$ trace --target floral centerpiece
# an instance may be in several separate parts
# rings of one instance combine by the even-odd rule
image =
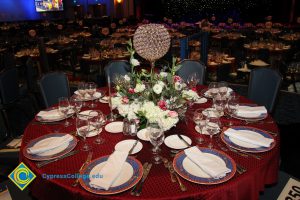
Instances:
[[[155,72],[155,70],[148,71],[144,69],[135,70],[140,64],[138,60],[134,58],[135,51],[131,41],[128,42],[128,50],[130,54],[131,73],[124,76],[118,75],[114,81],[116,93],[111,99],[113,107],[117,109],[120,115],[130,120],[134,119],[138,121],[142,129],[147,122],[160,122],[165,131],[173,127],[178,123],[180,116],[183,116],[189,103],[196,101],[199,97],[195,89],[189,89],[182,79],[174,73],[181,67],[176,64],[177,59],[173,57],[172,65],[167,71]]]

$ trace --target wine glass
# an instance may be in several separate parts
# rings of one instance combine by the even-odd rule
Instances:
[[[104,143],[104,139],[100,137],[100,129],[102,128],[106,121],[105,116],[100,110],[92,110],[94,111],[90,111],[89,115],[90,125],[91,129],[95,128],[97,132],[97,136],[94,142],[96,144],[102,144]]]
[[[217,94],[213,99],[213,106],[217,112],[218,116],[222,116],[224,113],[224,109],[226,105],[226,97],[221,95],[222,94]]]
[[[164,140],[164,132],[160,124],[161,123],[155,122],[148,122],[147,127],[148,132],[149,130],[149,136],[151,144],[155,147],[152,150],[154,156],[153,157],[154,162],[155,164],[159,164],[162,162],[162,158],[159,155],[160,150],[159,147],[163,142]]]
[[[228,83],[223,81],[218,83],[219,93],[222,97],[225,97],[227,93],[228,89]]]
[[[212,139],[213,135],[217,134],[218,133],[219,133],[221,126],[221,125],[220,121],[218,117],[208,115],[207,119],[206,120],[206,127],[205,125],[207,133],[210,135],[210,141],[208,145],[208,146],[211,150],[213,147]]]
[[[84,143],[83,148],[82,146],[82,151],[89,151],[90,149],[90,148],[86,141],[87,134],[89,133],[90,129],[90,127],[89,118],[83,118],[77,117],[76,120],[76,126],[77,134],[83,137]]]
[[[86,82],[86,89],[87,93],[90,97],[88,98],[90,98],[92,102],[89,106],[91,108],[95,108],[96,106],[96,104],[94,102],[94,95],[96,92],[96,88],[97,88],[96,84],[92,82],[88,82],[87,84]]]
[[[199,81],[199,74],[196,72],[191,73],[188,77],[187,80],[187,81],[189,88],[192,89],[196,87]]]
[[[71,97],[69,103],[70,101],[70,107],[75,111],[77,118],[78,116],[78,115],[82,107],[82,103],[83,104],[81,100],[80,99],[76,99],[76,97]]]
[[[209,95],[212,97],[210,98],[214,98],[219,92],[219,88],[217,87],[219,87],[217,82],[211,82],[208,87]]]
[[[82,82],[81,81],[78,85],[78,91],[80,100],[81,99],[85,99],[85,96],[87,92],[86,88],[87,90],[86,86],[87,87],[86,83]],[[86,106],[85,103],[84,101],[82,106],[85,107]]]
[[[237,95],[233,94],[231,94],[231,96],[229,98],[227,102],[227,106],[226,106],[228,113],[230,116],[235,115],[239,107],[239,97]],[[230,121],[229,124],[229,126],[232,126],[233,125],[232,121]]]
[[[72,124],[68,121],[67,117],[68,119],[68,113],[70,109],[70,105],[69,101],[67,97],[60,97],[58,101],[59,101],[59,105],[58,109],[60,113],[61,112],[64,116],[65,120],[66,118],[64,125],[66,127],[70,126]]]
[[[198,110],[195,110],[193,116],[193,120],[198,128],[199,129],[199,133],[202,134],[202,130],[206,123],[205,118],[205,117],[202,112],[204,110],[200,109],[196,109]],[[197,143],[202,144],[204,141],[205,140],[201,137],[199,137],[196,139]]]

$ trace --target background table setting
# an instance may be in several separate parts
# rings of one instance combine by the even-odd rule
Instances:
[[[41,199],[141,199],[258,199],[259,191],[263,190],[265,185],[276,183],[279,164],[279,138],[277,126],[265,109],[252,103],[244,97],[237,95],[225,85],[226,91],[222,91],[222,85],[217,83],[206,86],[198,85],[196,90],[202,100],[190,105],[186,112],[185,117],[174,127],[164,133],[159,140],[155,141],[157,153],[152,159],[153,154],[151,150],[153,141],[149,142],[149,130],[154,131],[154,127],[138,130],[137,124],[133,127],[132,121],[124,122],[129,124],[129,134],[124,132],[123,118],[119,118],[112,122],[104,120],[111,111],[109,97],[105,96],[108,88],[93,89],[92,101],[76,101],[81,93],[81,87],[69,101],[69,109],[63,109],[63,99],[56,108],[40,112],[37,116],[28,126],[25,131],[21,148],[20,159],[38,176],[29,186],[34,197]],[[217,118],[220,125],[214,137],[211,133],[214,127],[209,127],[215,122],[206,120],[208,124],[205,130],[201,124],[206,111],[208,116],[212,112],[220,114]],[[81,124],[82,118],[93,118],[100,115],[102,121],[99,126],[94,125],[91,133],[86,132],[85,124]],[[82,178],[77,180],[77,177],[46,179],[44,174],[75,175],[73,174],[90,175],[90,178]],[[238,110],[234,113],[224,110],[219,113],[223,98],[227,99],[227,107],[239,105]],[[214,98],[216,89],[221,95],[222,99]],[[104,176],[100,179],[96,178],[100,171]],[[77,109],[70,113],[70,106]],[[159,154],[160,164],[155,159]],[[96,91],[101,95],[95,96]],[[99,114],[91,115],[94,111]],[[57,116],[58,111],[63,114]],[[63,122],[67,118],[68,124]],[[81,106],[75,103],[81,102]]]

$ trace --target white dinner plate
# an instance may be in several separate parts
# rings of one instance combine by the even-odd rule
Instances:
[[[231,141],[232,142],[237,145],[241,147],[248,148],[258,148],[261,146],[245,142],[235,138],[231,137],[229,137]],[[265,138],[264,136],[256,132],[249,130],[244,130],[239,132],[241,133],[239,134],[246,135],[244,136],[249,135],[255,135],[255,137],[263,139],[264,138]]]
[[[207,102],[208,101],[207,98],[200,98],[198,99],[193,103],[198,104],[202,104]]]
[[[179,135],[171,135],[167,137],[166,137],[164,141],[164,144],[170,148],[175,149],[184,149],[188,147],[188,145],[186,145],[184,141],[181,140],[178,136]],[[192,144],[192,140],[188,137],[184,135],[181,135],[184,140],[190,145]]]
[[[203,109],[202,114],[205,115],[207,117],[209,113],[210,113],[212,117],[222,117],[224,114],[224,112],[223,112],[219,114],[217,114],[217,112],[215,108],[208,108],[204,110]]]
[[[112,133],[121,133],[123,130],[123,122],[117,121],[119,122],[112,122],[106,125],[105,128],[106,131]]]
[[[129,152],[131,148],[132,148],[136,141],[137,140],[131,139],[127,139],[129,140],[125,140],[121,141],[115,145],[115,150],[127,152]],[[139,152],[143,147],[142,143],[138,141],[138,142],[134,148],[131,154],[135,154]]]
[[[56,148],[46,151],[42,153],[36,154],[39,156],[51,156],[64,151],[69,145],[69,143],[66,143]],[[52,140],[56,138],[54,137],[49,137],[51,138],[46,138],[42,140],[39,141],[31,147],[32,149],[32,147],[37,148],[45,146],[45,144],[47,144]]]
[[[143,128],[145,129],[142,129],[137,132],[137,137],[142,140],[145,141],[150,141],[149,132],[148,133],[147,128]]]

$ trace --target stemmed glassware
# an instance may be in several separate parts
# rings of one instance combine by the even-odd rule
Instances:
[[[67,117],[68,119],[68,113],[70,109],[70,105],[69,101],[67,97],[60,97],[58,101],[59,101],[59,105],[58,108],[59,112],[61,112],[64,116],[65,120],[66,118],[64,125],[66,127],[70,126],[72,124],[68,121]]]
[[[82,148],[83,151],[89,151],[90,149],[90,148],[86,141],[87,134],[89,133],[90,129],[90,125],[89,118],[83,118],[77,117],[76,120],[76,126],[77,134],[83,137],[84,143],[83,147]]]
[[[90,97],[88,98],[90,98],[92,103],[88,106],[91,108],[95,108],[96,106],[96,104],[94,102],[94,95],[96,92],[96,88],[97,88],[96,84],[92,82],[88,82],[87,84],[86,82],[86,90]]]
[[[228,113],[230,116],[235,115],[239,107],[239,97],[237,95],[233,94],[232,93],[227,102],[227,106],[226,106]],[[231,121],[229,122],[229,126],[232,126],[233,125]]]
[[[205,118],[205,117],[202,112],[202,109],[197,109],[196,111],[195,109],[193,116],[193,120],[198,128],[199,129],[199,133],[202,134],[203,127],[204,127],[206,123]],[[197,143],[202,144],[204,141],[205,140],[201,137],[197,137],[199,138],[196,138]]]
[[[80,97],[78,98],[83,99],[84,99],[86,94],[87,94],[87,87],[86,83],[82,82],[81,81],[78,85],[78,92]],[[86,106],[85,103],[84,101],[82,106],[85,107]]]
[[[110,76],[108,76],[108,80],[106,81],[108,81],[109,93],[109,98],[108,100],[110,109],[110,113],[107,118],[109,122],[110,121],[111,122],[116,120],[116,117],[113,112],[112,97],[112,90],[111,92],[113,84],[111,81]]]
[[[104,143],[104,139],[100,137],[100,131],[103,126],[106,122],[106,119],[104,114],[99,110],[92,110],[94,111],[90,111],[89,115],[90,125],[91,129],[96,129],[97,133],[97,136],[95,140],[94,141],[95,144],[102,144]]]
[[[221,123],[218,117],[208,115],[207,119],[206,120],[206,130],[207,132],[210,136],[210,141],[208,145],[208,146],[211,150],[213,147],[212,139],[213,135],[214,135],[220,132],[221,128]]]
[[[219,116],[222,116],[224,113],[224,109],[226,105],[226,101],[227,101],[226,97],[219,94],[217,94],[213,99],[213,106],[217,112]]]
[[[149,136],[151,144],[155,147],[152,150],[154,157],[153,155],[153,160],[155,164],[159,164],[162,162],[162,158],[159,155],[160,150],[159,146],[163,143],[164,139],[164,132],[160,124],[161,123],[155,122],[148,122],[147,127],[148,132],[149,130]]]
[[[82,107],[82,103],[83,104],[81,100],[80,99],[76,99],[76,97],[71,97],[69,103],[70,101],[70,104],[71,108],[75,111],[77,118],[78,116],[78,115]]]
[[[219,93],[222,97],[225,97],[227,93],[228,89],[228,83],[223,81],[218,83]]]
[[[187,83],[189,88],[192,89],[196,87],[199,81],[199,76],[197,72],[194,72],[190,74],[187,79]]]
[[[208,87],[208,90],[210,91],[210,95],[213,99],[219,92],[219,86],[217,82],[211,82]]]

